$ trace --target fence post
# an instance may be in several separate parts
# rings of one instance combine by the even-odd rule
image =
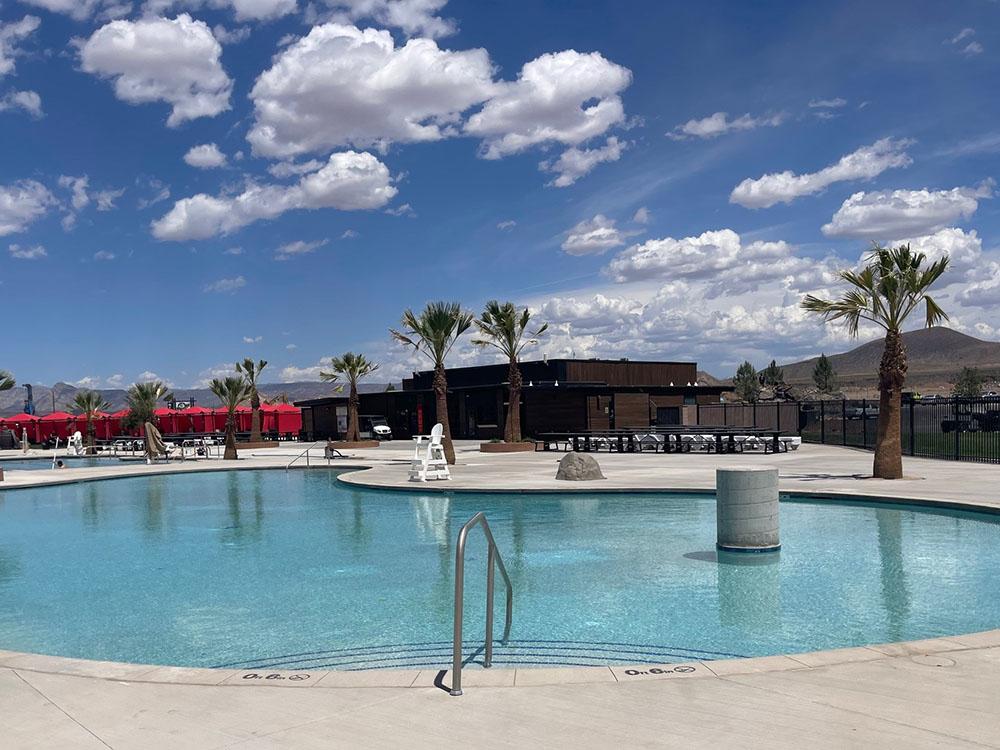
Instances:
[[[862,398],[861,418],[862,424],[862,447],[867,449],[867,399]]]
[[[953,398],[952,402],[953,408],[954,432],[955,436],[954,445],[954,460],[959,460],[960,456],[960,433],[959,416],[958,399]]]
[[[728,424],[727,413],[727,406],[726,402],[723,402],[723,421],[722,425],[725,426],[729,425]]]
[[[846,406],[846,399],[842,399],[842,426],[842,442],[845,447],[847,444],[847,429]]]
[[[699,425],[701,424],[700,413],[700,404],[696,402],[696,424]]]
[[[752,403],[752,423],[753,427],[757,427],[757,405],[756,401]]]
[[[775,406],[776,412],[776,416],[775,429],[780,431],[781,427],[781,407],[780,409],[781,403],[776,401]]]
[[[820,443],[825,445],[825,401],[820,400],[820,439],[821,437]]]
[[[915,426],[914,413],[915,401],[911,400],[909,403],[909,441],[910,455],[915,456]]]

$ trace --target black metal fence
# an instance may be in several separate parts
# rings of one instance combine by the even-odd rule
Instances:
[[[1000,463],[1000,397],[942,398],[906,401],[902,404],[901,427],[902,447],[905,455],[955,460]],[[714,404],[697,406],[698,425],[737,425],[777,429],[800,435],[805,442],[873,449],[875,444],[879,405],[877,400],[856,399],[746,404]]]

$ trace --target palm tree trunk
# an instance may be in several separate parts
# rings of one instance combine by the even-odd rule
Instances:
[[[521,441],[520,414],[520,401],[523,382],[516,359],[511,359],[509,365],[509,400],[504,433],[504,440],[509,443]]]
[[[251,397],[252,418],[250,442],[260,442],[262,438],[261,435],[261,413],[260,409],[261,405],[259,395],[255,389]]]
[[[94,455],[96,429],[92,418],[88,417],[86,424],[87,438],[87,446],[86,455]]]
[[[238,458],[235,434],[236,434],[235,413],[231,410],[227,416],[225,438],[225,443],[224,460],[235,460]]]
[[[443,425],[443,448],[448,465],[454,465],[456,461],[454,448],[451,435],[447,398],[447,386],[445,370],[442,362],[435,367],[433,379],[433,389],[435,393],[437,420]]]
[[[356,382],[352,381],[350,385],[348,408],[348,424],[346,440],[350,442],[356,442],[360,440],[359,427],[359,397]]]
[[[891,330],[886,335],[879,373],[880,402],[873,467],[873,475],[878,478],[889,479],[902,479],[901,412],[901,395],[907,369],[907,357],[900,332]]]

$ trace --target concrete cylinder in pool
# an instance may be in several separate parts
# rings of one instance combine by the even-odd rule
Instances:
[[[779,530],[778,468],[767,466],[718,468],[716,475],[717,515],[717,547],[722,550],[741,552],[766,552],[780,549]]]

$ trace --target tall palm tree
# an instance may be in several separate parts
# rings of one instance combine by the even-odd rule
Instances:
[[[10,390],[16,386],[16,382],[14,376],[9,372],[5,370],[0,370],[0,391]]]
[[[447,383],[445,371],[445,359],[460,336],[472,326],[473,315],[462,310],[460,303],[430,302],[419,315],[407,308],[402,317],[402,332],[390,328],[391,335],[401,343],[423,353],[432,361],[434,369],[433,388],[435,394],[437,419],[443,426],[443,447],[448,464],[455,464],[455,455],[449,423],[447,397]]]
[[[111,406],[99,392],[91,390],[81,390],[76,393],[71,405],[82,414],[86,420],[87,450],[88,455],[94,452],[96,428],[94,424],[94,417],[97,412],[110,410]]]
[[[874,477],[893,479],[902,478],[901,413],[901,395],[907,369],[907,359],[901,330],[909,315],[922,303],[925,309],[924,324],[929,327],[948,320],[948,316],[927,292],[947,269],[949,262],[947,255],[923,268],[925,254],[911,251],[908,244],[889,249],[876,244],[867,258],[867,265],[860,271],[844,270],[838,275],[852,287],[838,300],[824,300],[808,294],[801,303],[804,309],[821,315],[828,321],[843,320],[852,336],[857,336],[860,322],[864,320],[875,324],[885,331],[884,347],[879,370],[879,387],[880,399],[873,470]]]
[[[235,363],[236,372],[242,375],[247,383],[252,414],[250,442],[261,442],[261,401],[257,386],[261,372],[269,364],[263,359],[255,363],[251,358],[245,358],[242,363]]]
[[[332,372],[320,372],[321,380],[328,382],[337,382],[342,377],[346,379],[349,385],[348,422],[346,441],[360,441],[358,412],[359,408],[359,400],[357,386],[359,380],[373,373],[379,369],[380,365],[369,360],[362,354],[348,352],[339,357],[331,357]]]
[[[234,460],[238,459],[236,444],[236,411],[237,407],[244,404],[251,396],[251,388],[244,377],[229,376],[223,379],[213,379],[209,386],[211,391],[219,400],[227,413],[225,432],[225,443],[224,460]]]
[[[474,323],[483,338],[473,340],[473,344],[482,347],[492,346],[502,353],[508,360],[509,401],[504,430],[504,441],[509,442],[517,442],[521,441],[520,402],[523,381],[518,364],[518,360],[523,350],[529,345],[538,344],[537,338],[547,330],[548,324],[544,324],[532,333],[527,331],[531,316],[527,307],[519,311],[512,302],[500,303],[494,299],[486,303],[483,313]]]
[[[151,381],[142,383],[135,383],[126,391],[126,402],[129,412],[123,422],[125,427],[142,429],[146,422],[155,422],[154,412],[157,402],[170,397],[170,392],[168,387],[160,381]],[[153,459],[152,447],[147,440],[146,445],[147,458]]]

